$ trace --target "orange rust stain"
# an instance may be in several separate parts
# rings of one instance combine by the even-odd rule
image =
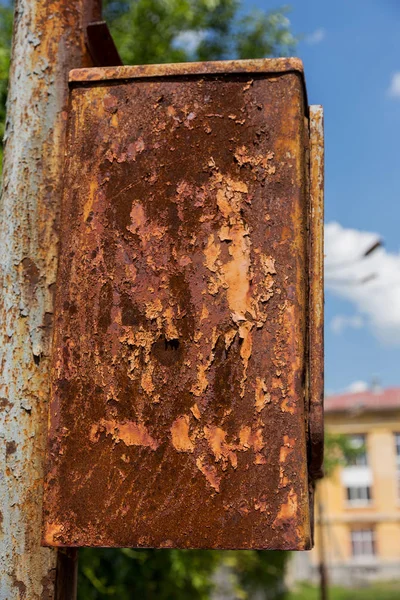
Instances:
[[[283,444],[280,449],[280,454],[279,459],[280,465],[280,469],[279,480],[280,478],[279,487],[281,488],[287,486],[289,482],[288,478],[285,474],[285,464],[288,456],[293,450],[295,446],[295,438],[290,438],[287,434],[283,438]]]
[[[182,415],[175,420],[171,427],[172,443],[175,449],[179,452],[193,452],[194,446],[189,436],[189,424],[190,424],[188,415]]]
[[[237,466],[237,458],[235,453],[231,450],[231,446],[226,441],[226,437],[227,433],[221,428],[214,426],[204,427],[204,433],[207,440],[217,462],[222,461],[224,470],[227,468],[228,459],[235,470]]]
[[[261,255],[261,263],[263,271],[266,275],[270,274],[272,275],[276,274],[275,261],[274,257],[263,255]]]
[[[247,154],[247,148],[244,146],[236,149],[234,156],[236,160],[240,166],[249,165],[253,167],[261,167],[265,174],[266,175],[272,175],[276,173],[276,167],[269,162],[274,159],[274,152],[268,152],[265,154],[261,154],[254,156]]]
[[[268,504],[266,499],[265,498],[261,498],[257,500],[256,500],[254,504],[254,509],[262,513],[267,511]]]
[[[157,449],[159,444],[149,433],[146,428],[142,423],[138,423],[131,421],[126,421],[120,422],[112,420],[101,419],[97,424],[93,424],[90,433],[89,438],[92,443],[98,442],[101,434],[103,431],[107,435],[111,435],[114,442],[119,444],[120,440],[128,446],[139,446],[148,447],[153,450]]]
[[[256,381],[255,402],[255,408],[258,413],[261,412],[264,407],[271,401],[271,397],[267,390],[266,381],[265,383],[265,378],[256,377]]]
[[[153,223],[149,223],[143,206],[140,200],[135,199],[132,204],[131,213],[130,211],[131,224],[127,226],[127,230],[134,234],[139,235],[142,246],[146,248],[150,242],[161,240],[167,231],[167,227],[160,226]]]
[[[222,280],[227,284],[227,298],[230,310],[245,315],[248,308],[249,300],[248,296],[250,284],[249,272],[250,266],[250,252],[251,244],[248,231],[242,224],[238,224],[231,229],[232,240],[228,250],[232,260],[222,266]]]
[[[298,508],[297,499],[297,495],[292,487],[289,492],[287,497],[287,501],[281,505],[280,509],[274,522],[274,526],[275,525],[281,524],[283,521],[294,518],[297,512],[297,506]]]
[[[228,350],[237,334],[237,330],[235,329],[231,329],[227,332],[226,332],[224,337],[225,339],[225,349]]]
[[[83,210],[83,217],[85,222],[86,222],[92,210],[95,197],[96,193],[98,193],[98,185],[96,181],[91,181],[89,185],[88,199],[85,203]]]
[[[206,464],[204,457],[199,457],[196,461],[196,465],[197,467],[205,477],[210,485],[218,492],[220,491],[220,487],[221,479],[217,474],[217,470],[214,466]]]
[[[291,438],[287,435],[286,434],[283,438],[283,445],[281,446],[280,453],[280,458],[279,456],[280,463],[285,463],[288,455],[292,452],[295,444],[295,439]]]
[[[262,465],[267,463],[266,457],[259,453],[257,453],[255,458],[253,462],[253,464],[258,465]]]
[[[136,233],[140,229],[142,229],[146,222],[146,215],[143,207],[139,200],[133,201],[132,208],[130,213],[131,221],[131,225],[126,228],[133,233]]]
[[[194,417],[198,420],[201,418],[201,414],[198,406],[196,402],[190,409]]]
[[[251,427],[245,426],[240,429],[239,436],[240,443],[239,444],[239,449],[243,450],[253,448],[255,452],[259,452],[265,447],[265,443],[262,436],[263,431],[261,428],[256,431],[252,431]]]
[[[154,365],[151,363],[146,366],[146,368],[143,372],[141,378],[141,385],[143,389],[147,394],[151,394],[155,389],[154,382],[153,384],[152,374],[154,370]]]
[[[60,524],[56,522],[47,522],[46,525],[44,532],[44,542],[47,544],[52,545],[56,543],[56,537],[62,533],[64,529],[63,525]]]
[[[119,124],[119,120],[117,115],[116,113],[112,115],[110,122],[111,127],[117,129]]]
[[[249,360],[251,356],[252,350],[252,338],[251,331],[255,325],[252,323],[247,321],[239,326],[239,336],[243,341],[240,350],[240,355],[243,361],[243,374],[241,382],[241,396],[244,397],[245,387],[245,383],[247,379],[247,371]]]
[[[206,376],[206,372],[210,366],[208,365],[199,364],[197,370],[197,382],[191,389],[191,393],[198,397],[202,396],[202,395],[208,386],[208,380]]]
[[[254,432],[250,438],[251,443],[253,448],[255,452],[259,452],[264,448],[266,444],[263,440],[262,433],[263,435],[263,430],[260,428]]]
[[[249,426],[245,426],[241,428],[239,435],[240,442],[240,446],[244,449],[246,449],[250,448],[250,446],[251,428]]]
[[[205,264],[211,272],[216,272],[218,267],[217,268],[216,262],[220,254],[220,245],[215,243],[215,237],[213,233],[209,237],[207,245],[204,251],[205,259]]]
[[[160,299],[158,298],[153,301],[149,301],[144,303],[145,312],[146,318],[150,319],[151,320],[155,319],[162,314],[163,306]]]
[[[164,325],[165,329],[165,336],[167,340],[179,339],[179,334],[176,326],[174,320],[174,316],[175,316],[173,307],[169,306],[163,312]]]
[[[200,322],[201,322],[207,319],[209,315],[209,312],[206,306],[204,306],[203,305],[202,310],[200,317]]]

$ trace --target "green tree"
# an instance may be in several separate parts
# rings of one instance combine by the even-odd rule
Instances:
[[[345,466],[365,452],[365,446],[355,446],[350,436],[343,434],[336,434],[329,432],[325,432],[324,465],[324,471],[325,477],[330,477],[338,466]]]
[[[240,0],[103,0],[104,14],[125,64],[143,64],[243,58],[257,58],[290,54],[295,49],[296,40],[291,33],[286,7],[269,12],[255,11],[243,14]],[[282,583],[287,553],[248,551],[235,552],[201,551],[109,549],[84,549],[80,551],[78,600],[97,600],[102,598],[156,600],[204,600],[210,597],[212,586],[212,575],[217,567],[223,565],[232,574],[236,597],[243,600],[256,590],[264,590],[264,599],[276,599],[283,598]],[[5,112],[12,29],[12,2],[0,1],[0,115],[1,137],[4,133]]]
[[[127,64],[144,64],[243,58],[258,58],[270,56],[287,55],[295,49],[296,40],[290,31],[290,23],[287,17],[288,7],[269,12],[255,11],[242,15],[240,0],[106,0],[103,4],[105,17],[109,24],[123,61]]]
[[[8,75],[10,63],[11,46],[13,15],[12,7],[7,3],[5,4],[0,4],[0,175],[1,173],[1,169],[3,150],[3,140],[5,127],[6,109],[6,105],[8,82]]]

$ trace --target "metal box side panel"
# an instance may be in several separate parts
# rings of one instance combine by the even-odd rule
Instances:
[[[308,243],[303,81],[297,73],[275,76],[249,75],[150,79],[78,87],[72,91],[62,230],[62,244],[57,290],[49,443],[49,465],[45,497],[45,545],[307,549],[310,544],[305,395]]]

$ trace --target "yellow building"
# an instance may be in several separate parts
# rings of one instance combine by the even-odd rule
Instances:
[[[333,475],[321,481],[318,485],[317,496],[323,508],[322,518],[325,555],[329,578],[332,583],[355,585],[367,580],[400,579],[400,388],[377,389],[328,397],[325,402],[325,425],[327,433],[347,435],[352,446],[362,449],[344,466],[337,468]],[[297,579],[317,579],[321,528],[317,525],[315,548],[305,556],[296,558],[297,565],[295,569]]]

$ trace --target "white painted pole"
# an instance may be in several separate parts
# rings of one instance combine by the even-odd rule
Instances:
[[[0,434],[1,438],[0,475],[0,600],[72,598],[75,591],[56,590],[57,552],[40,546],[43,466],[46,438],[49,385],[49,360],[52,332],[53,296],[57,268],[58,228],[67,103],[67,75],[71,68],[90,65],[84,43],[85,20],[98,19],[99,0],[16,0],[16,7],[5,142],[3,188],[0,209],[0,281],[1,289],[0,312]]]

